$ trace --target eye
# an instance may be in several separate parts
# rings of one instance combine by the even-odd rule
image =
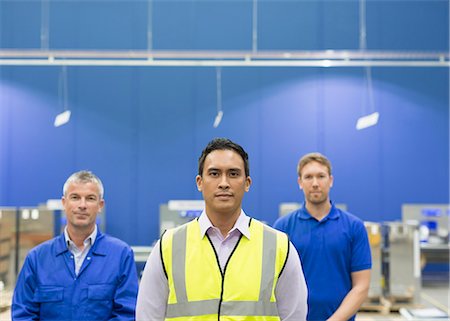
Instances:
[[[219,176],[219,172],[217,171],[210,171],[209,174],[209,176],[214,177],[218,177]]]
[[[79,196],[77,195],[71,195],[70,194],[69,199],[73,201],[79,200]]]
[[[238,171],[230,171],[229,176],[232,177],[238,177],[240,176],[240,172]]]
[[[89,201],[95,201],[98,199],[94,196],[88,196],[87,199]]]

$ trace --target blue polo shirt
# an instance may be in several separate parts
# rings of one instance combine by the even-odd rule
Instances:
[[[274,224],[275,228],[286,233],[299,253],[308,289],[308,312],[307,321],[320,321],[325,320],[335,312],[352,286],[351,273],[371,268],[371,252],[366,230],[362,220],[351,214],[336,208],[333,203],[330,212],[326,217],[319,221],[310,215],[304,204],[301,208],[277,220]],[[355,320],[353,316],[350,320]]]

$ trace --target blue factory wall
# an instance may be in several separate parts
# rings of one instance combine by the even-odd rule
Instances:
[[[378,221],[400,219],[401,203],[449,203],[449,72],[448,68],[398,67],[372,67],[373,105],[369,100],[366,74],[363,68],[300,68],[274,67],[222,68],[223,119],[218,129],[212,126],[216,112],[216,68],[201,67],[67,67],[68,103],[72,113],[70,123],[58,128],[53,127],[53,119],[62,109],[58,86],[62,67],[0,66],[0,206],[35,205],[61,196],[63,182],[72,172],[82,169],[94,170],[103,180],[106,188],[107,232],[135,245],[147,245],[157,238],[159,205],[173,199],[201,199],[195,185],[198,156],[207,142],[214,137],[228,137],[243,145],[250,155],[250,168],[253,184],[244,201],[244,208],[248,214],[271,223],[277,218],[279,202],[300,202],[303,198],[296,182],[296,163],[302,154],[317,150],[327,155],[333,163],[335,182],[331,196],[337,203],[346,203],[349,210],[365,220]],[[161,50],[252,50],[252,1],[50,1],[49,49],[146,49],[148,20],[151,16],[153,48]],[[258,6],[258,50],[293,50],[358,49],[358,1],[261,1]],[[448,1],[367,1],[367,49],[378,50],[448,51]],[[2,1],[0,5],[0,42],[2,48],[32,49],[41,47],[41,3],[34,1]],[[372,111],[380,112],[380,120],[377,126],[358,131],[354,127],[358,118]]]

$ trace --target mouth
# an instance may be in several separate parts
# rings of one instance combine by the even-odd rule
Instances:
[[[232,197],[233,195],[229,193],[219,193],[215,195],[216,198],[223,199],[228,199]]]
[[[90,216],[86,213],[73,213],[78,217],[82,217],[82,218]]]

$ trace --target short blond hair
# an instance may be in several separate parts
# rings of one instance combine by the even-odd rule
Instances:
[[[323,155],[322,154],[317,152],[312,152],[314,153],[309,153],[303,156],[299,161],[297,167],[297,173],[300,178],[301,178],[301,172],[304,167],[305,166],[309,163],[314,161],[319,163],[325,166],[328,170],[328,174],[331,176],[332,169],[330,161]]]

